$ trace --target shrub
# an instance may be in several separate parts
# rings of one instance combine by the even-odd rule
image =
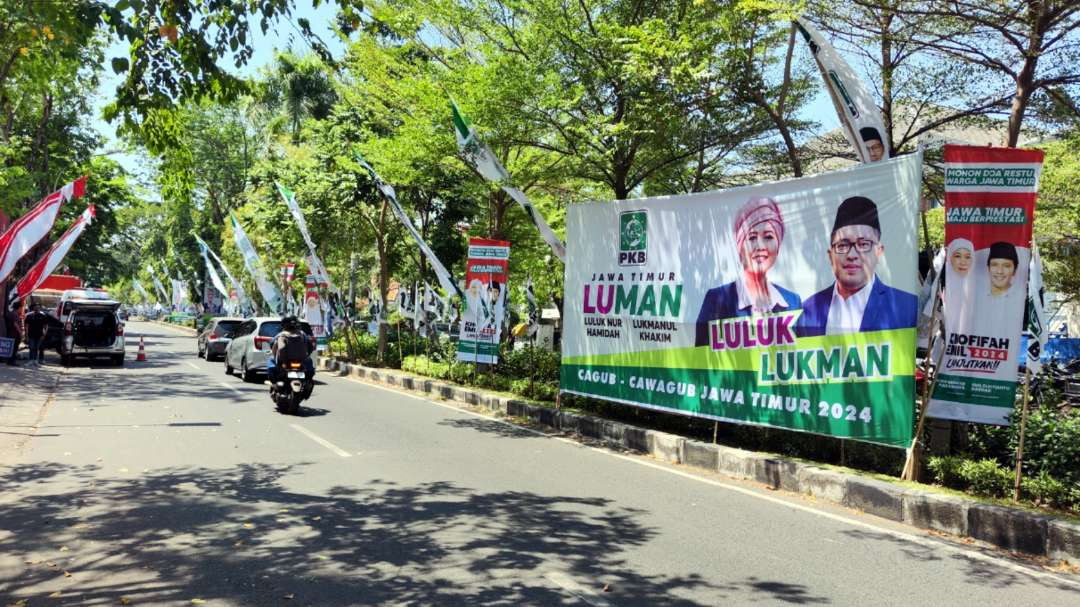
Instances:
[[[957,456],[931,456],[927,461],[926,465],[931,474],[934,483],[947,487],[958,489],[965,489],[965,482],[960,473],[960,468],[965,461],[964,458]]]
[[[1072,498],[1072,493],[1066,485],[1053,477],[1045,470],[1034,477],[1023,477],[1021,483],[1022,494],[1030,499],[1037,505],[1066,509],[1074,505]]]
[[[993,459],[985,459],[977,461],[964,460],[957,471],[966,485],[965,489],[976,495],[991,497],[1004,497],[1010,494],[1014,478],[1011,471],[1001,466]]]

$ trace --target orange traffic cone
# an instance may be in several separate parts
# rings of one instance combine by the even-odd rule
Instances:
[[[139,347],[137,354],[136,361],[140,362],[147,361],[146,356],[144,344],[144,338],[140,335]]]

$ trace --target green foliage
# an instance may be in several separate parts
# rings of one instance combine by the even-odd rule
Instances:
[[[960,469],[965,460],[962,456],[932,456],[927,459],[926,466],[930,472],[932,480],[934,483],[953,488],[959,488],[963,487],[963,478],[960,473]]]
[[[964,460],[960,465],[957,471],[960,478],[966,485],[965,489],[977,495],[988,497],[1004,497],[1009,494],[1013,484],[1013,475],[1010,470],[1000,465],[992,459],[974,460]]]

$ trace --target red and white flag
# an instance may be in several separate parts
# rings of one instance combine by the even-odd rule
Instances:
[[[91,204],[84,212],[52,246],[42,258],[38,260],[23,278],[16,285],[9,298],[13,301],[24,298],[40,285],[62,261],[74,243],[95,216],[95,207]]]
[[[9,277],[19,260],[24,256],[46,236],[53,227],[61,205],[65,201],[83,196],[85,192],[85,176],[64,186],[59,190],[47,196],[31,210],[15,221],[11,225],[0,237],[0,285]]]

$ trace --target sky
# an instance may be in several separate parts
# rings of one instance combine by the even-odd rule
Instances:
[[[228,58],[221,65],[230,72],[242,76],[251,76],[272,63],[275,51],[291,49],[301,54],[310,50],[300,34],[296,21],[301,17],[309,19],[312,29],[336,57],[344,55],[344,45],[330,27],[337,10],[336,2],[324,2],[316,9],[311,0],[295,0],[291,17],[278,20],[265,34],[259,31],[257,22],[253,24],[252,40],[253,56],[242,68],[236,69]],[[138,181],[152,198],[157,198],[157,189],[148,168],[153,161],[144,154],[127,152],[117,139],[115,125],[105,122],[101,117],[102,110],[111,100],[121,77],[106,69],[101,72],[101,80],[95,94],[94,113],[91,124],[104,138],[98,154],[107,154],[122,165],[129,173],[136,175]],[[839,127],[839,121],[826,92],[821,86],[816,97],[805,109],[803,117],[819,123],[821,133]],[[115,41],[107,49],[104,65],[108,66],[112,57],[128,57],[127,42]]]

